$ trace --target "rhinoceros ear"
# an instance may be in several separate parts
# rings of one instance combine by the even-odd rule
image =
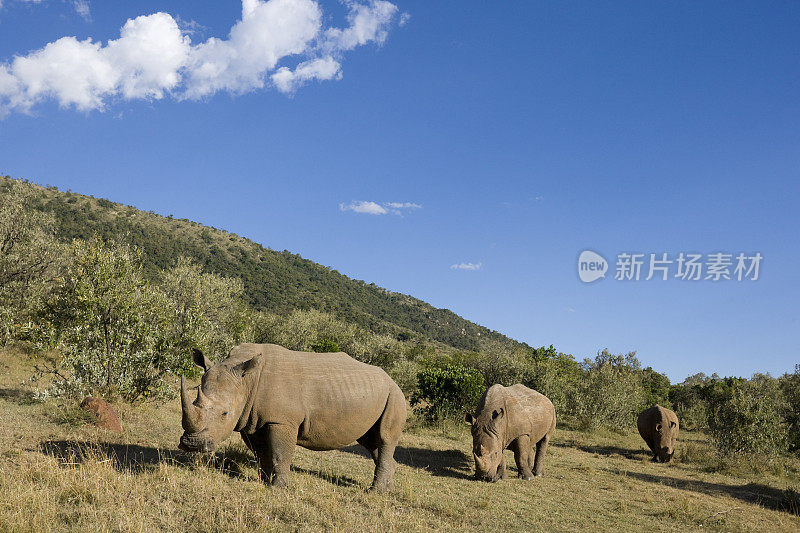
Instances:
[[[494,410],[492,414],[492,418],[493,420],[497,420],[498,419],[504,415],[504,408],[501,407],[499,410]]]
[[[231,368],[231,371],[236,377],[243,378],[249,373],[256,369],[260,361],[260,357],[256,356],[251,359],[242,363],[238,364]]]
[[[193,351],[193,362],[198,366],[202,368],[206,371],[211,367],[213,363],[198,349],[196,347]]]
[[[468,413],[466,413],[465,416],[465,422],[470,425],[474,425],[475,421],[475,419],[472,414]]]

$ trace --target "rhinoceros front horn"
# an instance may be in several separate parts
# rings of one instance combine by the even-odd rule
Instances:
[[[181,375],[181,392],[182,414],[182,425],[185,431],[190,432],[195,432],[198,430],[199,412],[199,408],[193,405],[188,393],[185,382],[185,378]]]

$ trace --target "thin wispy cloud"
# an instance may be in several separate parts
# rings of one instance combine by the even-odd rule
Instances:
[[[403,216],[404,212],[421,209],[421,205],[409,202],[387,202],[379,203],[372,201],[354,201],[348,204],[341,203],[339,206],[341,211],[351,211],[357,213],[375,215],[383,215],[390,214]]]
[[[375,215],[384,215],[388,213],[387,209],[376,203],[371,201],[360,201],[356,202],[352,202],[349,204],[340,204],[339,206],[341,211],[352,211],[356,213]]]
[[[91,20],[91,15],[90,8],[88,0],[73,0],[72,4],[75,10],[82,18],[88,22],[92,21]]]
[[[325,27],[323,21],[328,20],[317,0],[242,0],[242,18],[233,26],[225,39],[213,37],[198,43],[192,43],[191,29],[171,15],[161,12],[129,19],[121,29],[119,38],[104,42],[67,36],[47,44],[42,48],[0,63],[0,117],[11,112],[29,113],[39,103],[54,99],[62,107],[85,111],[105,109],[111,103],[122,100],[155,100],[170,97],[180,100],[200,100],[221,92],[237,95],[271,87],[289,95],[308,82],[341,79],[344,52],[369,43],[383,44],[399,17],[397,6],[384,0],[347,1],[347,27]],[[85,0],[72,3],[80,14],[89,14],[89,3]],[[295,66],[280,64],[292,58]]]
[[[69,0],[68,3],[70,3],[78,15],[88,22],[91,22],[91,15],[89,1],[87,0]],[[43,4],[49,0],[14,0],[6,1],[0,0],[0,9],[2,9],[4,5],[8,5],[12,3],[33,4]],[[67,0],[61,0],[61,2],[65,2]]]
[[[469,262],[462,262],[454,264],[449,267],[454,270],[477,271],[482,269],[482,262],[475,263]]]

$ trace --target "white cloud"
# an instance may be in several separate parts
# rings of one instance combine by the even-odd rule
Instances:
[[[90,8],[88,0],[73,0],[72,4],[75,10],[82,18],[88,22],[91,21],[91,15]]]
[[[397,7],[388,1],[374,0],[369,4],[362,4],[352,1],[346,2],[349,12],[347,19],[350,25],[347,29],[331,28],[326,30],[324,47],[328,49],[346,51],[373,41],[382,44],[388,36],[388,27],[397,12]]]
[[[7,66],[2,67],[0,79],[6,78],[5,83],[0,80],[0,109],[28,111],[37,103],[50,98],[56,99],[62,107],[73,106],[81,110],[102,109],[106,98],[113,96],[128,98],[161,98],[178,84],[180,77],[177,70],[186,60],[190,47],[189,37],[184,37],[170,15],[162,12],[126,21],[119,39],[110,41],[105,46],[90,39],[81,42],[74,37],[64,37],[26,56],[18,56]]]
[[[372,201],[355,201],[348,204],[340,204],[340,210],[345,211],[352,211],[359,213],[378,215],[392,214],[402,216],[404,208],[412,210],[423,208],[419,204],[408,202],[383,202],[382,204]]]
[[[307,82],[314,79],[321,80],[341,79],[341,66],[339,62],[330,57],[324,57],[300,63],[293,71],[287,67],[281,67],[271,76],[271,80],[278,90],[284,93],[292,93]]]
[[[170,95],[180,99],[200,99],[222,91],[239,94],[264,88],[268,82],[281,92],[292,93],[311,80],[336,80],[342,77],[341,62],[343,53],[370,42],[383,43],[398,11],[393,4],[381,0],[347,1],[347,28],[323,28],[323,13],[316,0],[242,0],[242,17],[231,29],[226,39],[212,38],[193,45],[188,31],[182,31],[176,19],[166,13],[157,13],[128,20],[121,30],[119,39],[103,42],[64,37],[26,55],[20,55],[0,65],[0,116],[12,111],[29,112],[36,104],[53,99],[63,106],[83,110],[104,109],[109,103],[119,99],[159,99]],[[79,13],[89,14],[89,3],[83,0],[73,2]],[[279,63],[294,58],[300,60],[293,68]]]
[[[386,209],[377,203],[370,201],[355,201],[348,204],[340,204],[340,211],[352,211],[356,213],[375,215],[384,215],[388,213]]]
[[[409,13],[405,12],[400,15],[400,17],[398,23],[399,26],[402,27],[406,25],[410,20],[411,19],[411,15]]]
[[[464,262],[460,263],[454,264],[449,267],[452,269],[459,270],[476,271],[482,269],[482,262],[475,263],[469,262]]]
[[[70,2],[78,15],[88,22],[91,21],[91,16],[89,2],[88,0],[71,0]],[[31,4],[39,4],[44,2],[46,0],[16,0],[22,3]],[[0,9],[3,7],[4,3],[2,0],[0,0]]]
[[[388,202],[383,204],[390,208],[399,209],[420,209],[423,207],[418,204],[407,202],[403,203],[399,202]]]

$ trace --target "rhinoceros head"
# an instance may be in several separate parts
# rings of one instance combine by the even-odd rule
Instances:
[[[499,433],[499,422],[505,414],[504,409],[501,407],[494,410],[488,416],[466,414],[465,420],[470,425],[473,438],[473,453],[475,464],[475,475],[476,479],[494,482],[500,478],[503,455],[503,446],[502,437]]]
[[[656,423],[654,436],[658,451],[657,455],[660,462],[670,462],[674,453],[676,439],[678,431],[678,426],[677,422],[668,419],[664,417]]]
[[[255,366],[257,359],[252,359],[234,366],[226,365],[213,365],[210,360],[196,349],[193,356],[196,364],[205,370],[195,400],[191,399],[183,377],[181,377],[182,423],[184,433],[181,438],[179,447],[186,451],[212,451],[233,432],[241,416],[249,395],[248,387],[244,378]]]

